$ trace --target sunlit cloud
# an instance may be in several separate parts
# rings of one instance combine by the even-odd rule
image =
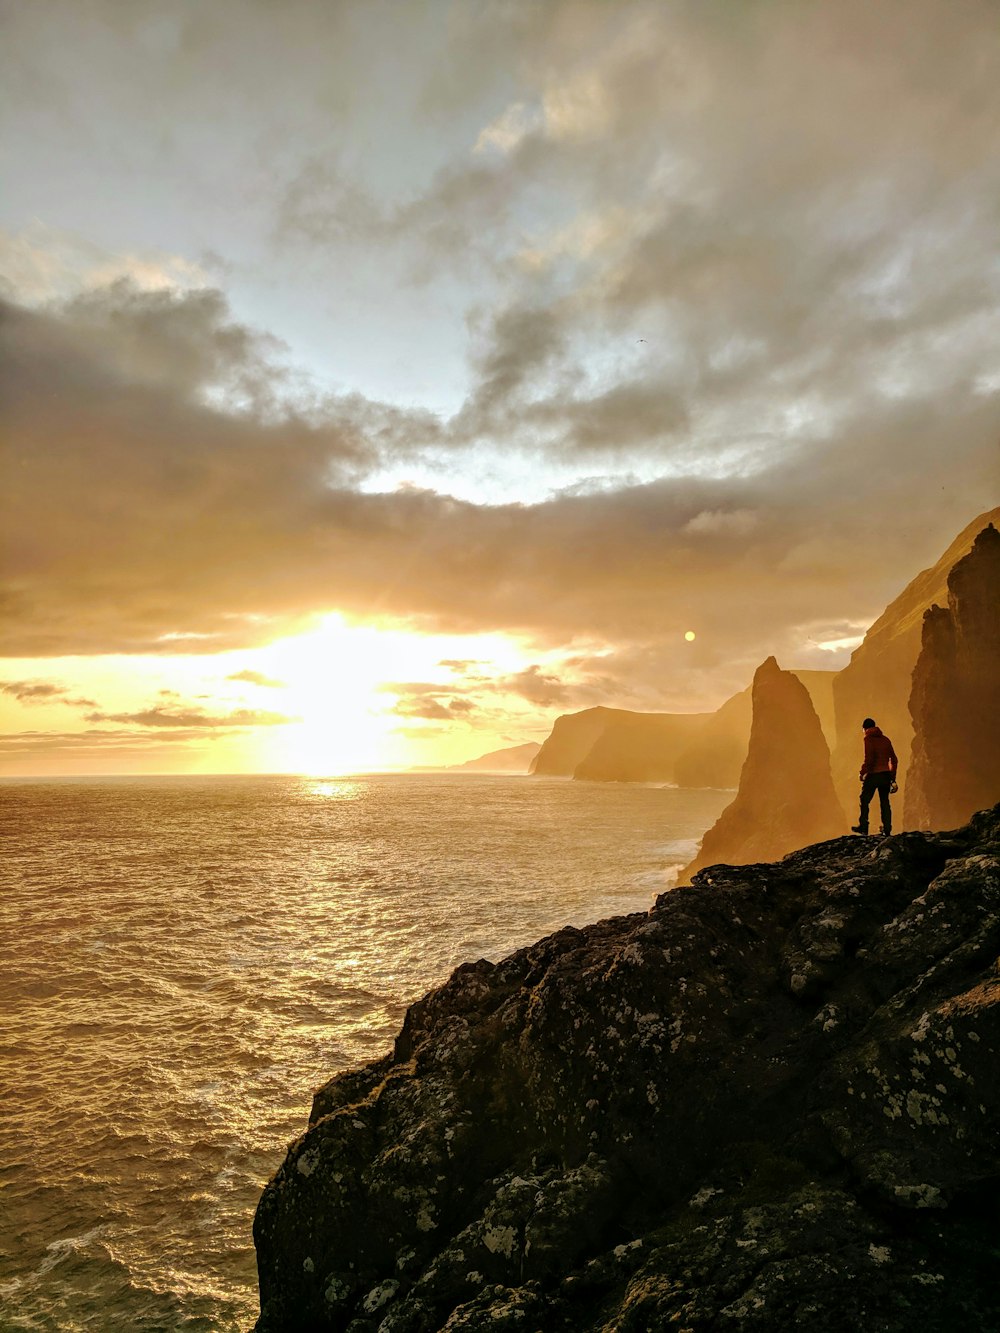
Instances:
[[[553,712],[604,703],[641,709],[714,707],[773,652],[784,665],[838,667],[887,601],[997,494],[1000,385],[995,369],[1000,209],[1000,41],[986,0],[743,6],[568,3],[459,7],[444,25],[433,3],[394,7],[394,43],[383,42],[376,5],[213,6],[173,17],[170,60],[145,49],[142,7],[15,6],[4,52],[9,220],[0,236],[0,390],[6,451],[1,492],[0,652],[17,663],[0,694],[5,729],[65,734],[69,706],[242,766],[401,764],[455,734],[515,735]],[[253,707],[269,688],[277,723]],[[102,678],[81,663],[114,660]]]
[[[202,266],[180,255],[163,252],[112,254],[80,235],[35,220],[16,233],[0,230],[0,289],[17,299],[31,304],[66,299],[122,280],[143,291],[190,290],[210,286],[211,276]]]
[[[214,715],[195,708],[182,708],[157,706],[130,713],[107,713],[98,711],[87,715],[87,720],[91,722],[112,722],[129,723],[144,727],[198,729],[242,728],[286,725],[301,719],[263,710],[239,709],[226,714]]]
[[[43,681],[0,681],[0,693],[6,694],[23,703],[59,702],[76,708],[95,708],[94,700],[73,695],[66,687]]]
[[[267,676],[261,672],[245,669],[238,672],[232,673],[226,677],[227,680],[252,684],[265,688],[278,689],[284,688],[285,682]]]

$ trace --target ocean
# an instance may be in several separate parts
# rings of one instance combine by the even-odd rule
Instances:
[[[500,957],[560,927],[646,909],[686,861],[733,793],[488,775],[404,774],[322,779],[285,776],[4,780],[0,786],[0,1322],[2,1330],[224,1330],[248,1330],[258,1314],[251,1223],[261,1188],[306,1124],[313,1091],[337,1071],[379,1057],[390,1048],[406,1006],[465,960]]]

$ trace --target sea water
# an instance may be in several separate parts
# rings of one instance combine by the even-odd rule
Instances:
[[[0,1326],[5,1330],[247,1330],[257,1313],[252,1217],[262,1187],[306,1125],[312,1092],[336,1072],[389,1051],[406,1006],[465,960],[500,957],[560,927],[645,909],[672,882],[732,793],[487,775],[407,774],[339,778],[257,777],[0,781]]]

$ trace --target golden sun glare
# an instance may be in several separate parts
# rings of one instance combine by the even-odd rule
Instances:
[[[422,634],[403,629],[347,624],[338,615],[329,615],[314,631],[269,645],[255,654],[254,665],[281,682],[280,708],[297,720],[260,736],[261,761],[265,766],[312,776],[331,776],[376,769],[402,767],[417,762],[451,762],[454,756],[437,753],[434,742],[441,737],[433,724],[426,725],[429,753],[415,753],[413,731],[425,729],[421,720],[403,717],[393,710],[399,694],[391,687],[399,682],[439,682],[443,693],[456,684],[444,661],[474,657],[498,670],[516,670],[525,664],[520,646],[504,636],[454,636]]]

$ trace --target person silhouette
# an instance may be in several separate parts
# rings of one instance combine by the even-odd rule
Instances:
[[[898,791],[897,782],[898,760],[890,740],[875,723],[874,719],[867,717],[862,724],[864,736],[864,757],[859,776],[861,780],[859,823],[851,827],[853,832],[866,835],[869,830],[869,806],[874,793],[878,791],[882,824],[881,831],[885,836],[891,834],[892,820],[890,794]]]

